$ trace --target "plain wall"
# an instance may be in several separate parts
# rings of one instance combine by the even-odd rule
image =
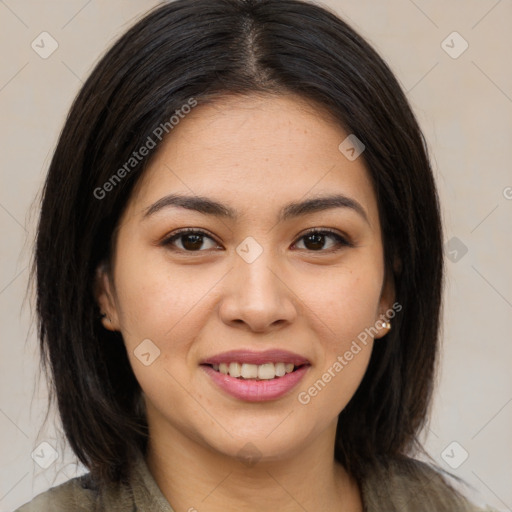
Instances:
[[[429,144],[443,209],[447,261],[442,360],[430,426],[425,432],[425,446],[440,466],[465,479],[479,494],[479,499],[501,510],[512,510],[512,371],[512,337],[511,333],[512,307],[512,69],[509,51],[512,45],[512,2],[499,0],[433,1],[391,0],[384,2],[361,0],[331,0],[323,3],[335,10],[374,45],[396,73],[418,117]],[[0,109],[1,113],[0,250],[0,366],[0,512],[12,510],[42,491],[80,473],[51,416],[42,430],[47,395],[44,380],[39,380],[37,344],[29,300],[22,309],[29,276],[29,264],[38,209],[36,201],[63,121],[79,87],[106,48],[144,12],[159,2],[147,0],[57,0],[42,2],[34,0],[0,1]],[[56,51],[44,60],[30,45],[45,30],[59,43]],[[45,470],[35,463],[31,455],[36,448],[51,463],[51,445],[60,457]],[[456,469],[452,468],[463,459],[464,449],[469,457]],[[466,44],[470,45],[460,56],[454,58]]]

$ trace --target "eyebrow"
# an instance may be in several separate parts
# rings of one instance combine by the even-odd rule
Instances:
[[[144,218],[149,217],[167,207],[179,207],[198,212],[204,214],[234,220],[240,217],[239,211],[207,197],[201,196],[191,196],[172,194],[163,197],[144,210]],[[281,222],[301,216],[334,208],[347,208],[353,210],[358,214],[370,225],[366,212],[359,202],[352,198],[341,194],[336,194],[318,197],[298,202],[291,202],[285,205],[279,213],[278,220]]]

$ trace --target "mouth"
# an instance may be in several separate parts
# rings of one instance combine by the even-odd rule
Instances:
[[[200,365],[215,384],[225,392],[234,397],[246,401],[260,401],[277,399],[283,396],[298,384],[302,379],[311,365],[309,361],[303,357],[287,351],[277,350],[269,350],[264,352],[242,351],[233,351],[220,354],[203,361]]]

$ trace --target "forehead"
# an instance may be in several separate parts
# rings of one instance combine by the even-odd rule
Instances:
[[[378,210],[372,184],[363,157],[350,161],[338,148],[348,135],[324,109],[295,96],[250,96],[246,97],[227,97],[209,104],[198,105],[178,124],[161,144],[156,154],[139,182],[134,196],[138,209],[151,203],[170,193],[180,193],[213,198],[228,205],[241,216],[256,215],[273,208],[278,209],[285,203],[314,196],[341,193],[354,199],[364,206],[371,225],[378,224]]]

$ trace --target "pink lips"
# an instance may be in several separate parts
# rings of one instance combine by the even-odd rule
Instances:
[[[255,352],[247,350],[226,352],[209,358],[202,362],[201,367],[217,386],[230,395],[238,399],[251,402],[266,401],[278,399],[295,387],[309,369],[310,364],[307,359],[291,352],[279,350],[270,350],[262,352]],[[232,377],[221,373],[214,369],[209,365],[234,362],[259,365],[271,362],[275,363],[280,362],[293,364],[297,367],[294,371],[283,376],[268,380],[244,379]]]

